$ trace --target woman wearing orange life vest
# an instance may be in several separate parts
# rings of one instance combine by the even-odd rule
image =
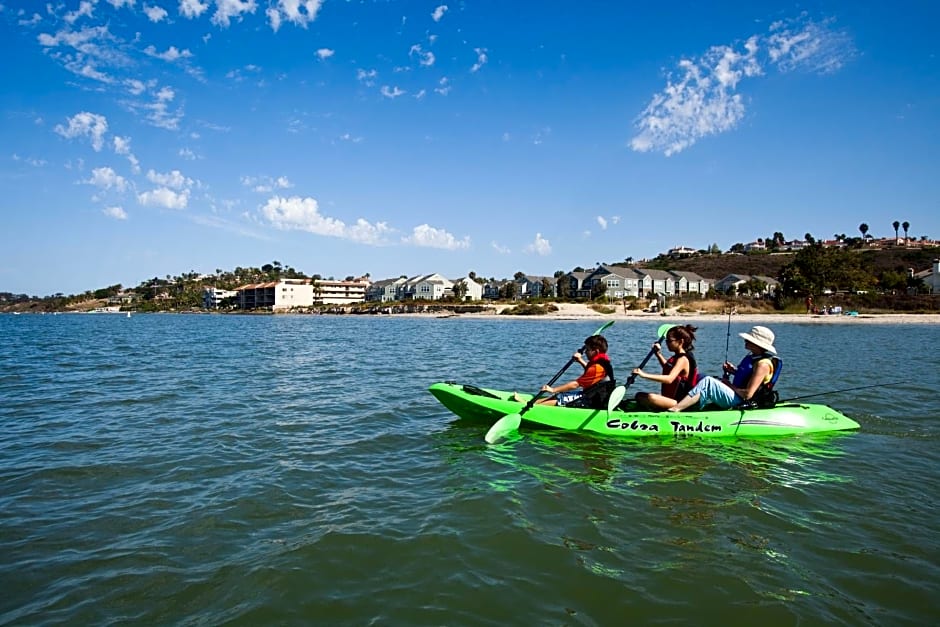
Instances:
[[[676,405],[679,400],[686,396],[691,388],[697,383],[698,375],[696,362],[693,353],[696,327],[689,325],[671,327],[665,337],[666,348],[674,354],[668,359],[664,357],[658,342],[654,343],[652,348],[662,368],[662,374],[649,374],[639,368],[633,369],[633,374],[648,380],[661,383],[660,394],[640,392],[634,396],[640,406],[658,411],[668,409]]]

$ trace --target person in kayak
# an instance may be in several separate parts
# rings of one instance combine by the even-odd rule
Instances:
[[[682,412],[695,404],[700,410],[709,405],[716,405],[723,409],[736,407],[752,400],[761,388],[770,384],[775,379],[774,372],[778,362],[774,345],[775,335],[768,327],[756,326],[746,333],[738,333],[745,340],[745,347],[749,352],[737,367],[728,362],[723,363],[724,376],[734,376],[730,381],[713,377],[704,377],[691,389],[687,395],[667,411]]]
[[[591,335],[584,342],[584,355],[576,351],[572,358],[584,368],[584,373],[576,379],[554,387],[547,384],[542,386],[541,391],[552,396],[537,400],[535,404],[552,405],[568,407],[581,407],[604,408],[615,384],[613,368],[607,354],[608,344],[603,335]],[[512,398],[517,402],[525,402],[515,391]]]
[[[659,342],[654,342],[652,348],[662,368],[662,374],[652,374],[644,372],[641,368],[634,369],[633,374],[648,380],[661,383],[660,394],[640,392],[635,395],[635,400],[643,408],[659,411],[671,408],[681,399],[685,397],[698,381],[697,365],[693,353],[696,327],[689,325],[671,327],[665,337],[666,348],[674,354],[668,359],[663,355]]]

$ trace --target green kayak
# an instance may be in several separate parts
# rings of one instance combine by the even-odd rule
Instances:
[[[618,409],[614,411],[562,407],[535,404],[522,417],[523,425],[589,432],[618,437],[638,437],[656,435],[685,435],[701,437],[758,436],[775,436],[857,429],[861,427],[858,423],[826,405],[784,402],[769,409],[690,411],[680,413],[625,410]],[[520,413],[526,403],[513,401],[511,392],[480,388],[451,382],[439,382],[430,386],[429,391],[448,409],[459,417],[490,425],[507,415]],[[532,395],[520,395],[526,402]]]

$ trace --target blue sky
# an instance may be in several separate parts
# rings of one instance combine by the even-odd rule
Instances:
[[[863,221],[875,236],[893,235],[892,221],[909,221],[911,235],[940,238],[940,74],[937,2],[541,2],[405,2],[322,0],[75,0],[36,2],[0,0],[0,147],[0,219],[5,237],[0,253],[0,291],[35,294],[77,293],[118,283],[132,287],[153,276],[261,265],[273,261],[325,277],[370,274],[375,279],[440,271],[444,276],[538,274],[653,256],[676,245],[723,248],[781,231],[786,237],[856,235]]]

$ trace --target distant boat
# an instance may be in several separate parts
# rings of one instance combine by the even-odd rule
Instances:
[[[130,318],[131,317],[131,313],[129,310],[126,315],[127,318]]]

